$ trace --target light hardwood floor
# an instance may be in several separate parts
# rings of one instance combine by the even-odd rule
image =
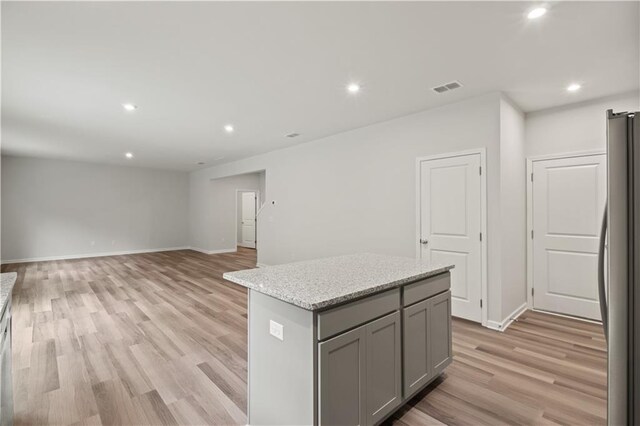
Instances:
[[[6,265],[1,270],[20,273],[13,297],[14,321],[13,357],[15,424],[245,424],[247,356],[246,317],[246,290],[222,279],[223,272],[255,266],[255,251],[243,248],[236,254],[206,255],[188,250],[159,253]],[[454,320],[454,361],[442,377],[386,422],[400,425],[449,424],[485,425],[512,424],[605,424],[606,411],[606,356],[604,339],[599,325],[528,311],[503,334],[460,320]]]

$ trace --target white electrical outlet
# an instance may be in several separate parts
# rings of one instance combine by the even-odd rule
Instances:
[[[284,340],[283,333],[283,325],[279,323],[272,320],[270,320],[270,328],[269,330],[271,335],[282,341]]]

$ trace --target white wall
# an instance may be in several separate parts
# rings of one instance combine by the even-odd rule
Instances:
[[[501,316],[505,320],[526,302],[526,190],[525,131],[525,115],[504,96],[500,102],[500,152],[501,218],[501,272],[502,291],[500,296]]]
[[[625,94],[567,106],[527,114],[525,131],[526,139],[526,157],[593,150],[606,150],[606,111],[612,108],[615,112],[628,111],[640,111],[640,92],[632,92]]]
[[[44,258],[72,257],[115,252],[142,251],[187,246],[188,188],[188,173],[54,160],[3,156],[1,169],[2,201],[2,251],[3,261]]]
[[[258,220],[258,263],[277,264],[306,259],[358,252],[373,252],[414,257],[416,244],[415,163],[417,157],[486,147],[487,151],[489,292],[489,319],[501,320],[500,296],[501,292],[500,231],[502,217],[500,205],[500,94],[495,93],[365,127],[294,147],[219,166],[192,172],[190,176],[191,199],[190,222],[193,246],[205,229],[207,212],[208,184],[211,179],[266,169],[268,179],[267,202]]]
[[[202,191],[199,197],[190,197],[190,234],[191,246],[196,249],[207,253],[236,251],[237,226],[236,219],[237,197],[237,190],[246,189],[256,191],[260,189],[260,173],[251,173],[218,179],[206,179],[200,182]]]

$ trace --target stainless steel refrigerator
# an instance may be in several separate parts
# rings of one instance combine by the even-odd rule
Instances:
[[[640,113],[615,113],[607,111],[608,208],[605,212],[601,237],[601,252],[599,271],[601,309],[608,342],[608,425],[632,425],[640,423]],[[605,251],[605,236],[608,236],[608,245]],[[605,252],[607,268],[605,272]]]

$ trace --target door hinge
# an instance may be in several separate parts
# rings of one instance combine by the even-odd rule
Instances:
[[[533,174],[532,172],[530,176],[531,181],[532,183],[534,179],[533,178]]]
[[[534,237],[534,232],[535,231],[531,230],[531,239],[535,238]]]
[[[482,175],[482,166],[479,166],[479,175]]]
[[[480,306],[482,309],[483,306],[483,302],[481,298],[480,300]]]
[[[479,237],[479,238],[482,243],[483,235],[482,237],[482,232],[480,232]]]

